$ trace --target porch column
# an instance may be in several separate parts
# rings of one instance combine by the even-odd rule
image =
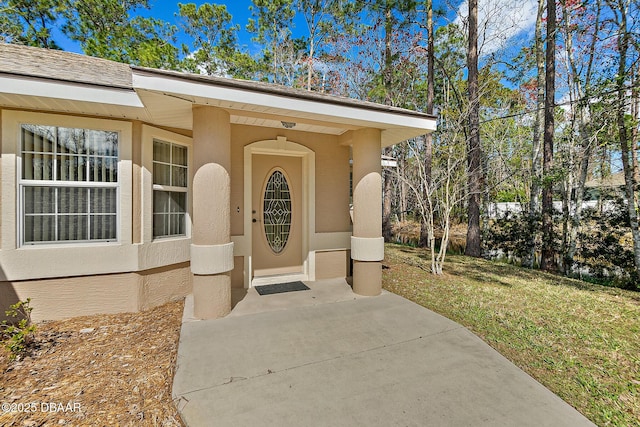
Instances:
[[[230,273],[233,268],[233,244],[230,239],[230,169],[231,159],[230,116],[226,111],[214,107],[194,105],[192,112],[193,116],[193,219],[191,253],[191,268],[193,279],[194,317],[201,319],[219,318],[227,315],[231,309],[231,280]]]
[[[351,238],[351,257],[353,261],[353,289],[355,293],[368,296],[374,296],[381,294],[382,280],[382,261],[384,257],[384,240],[382,236],[382,194],[381,159],[381,134],[379,129],[363,129],[354,131],[352,143],[353,169],[353,234]]]

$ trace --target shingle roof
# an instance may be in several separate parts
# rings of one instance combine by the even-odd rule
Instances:
[[[207,75],[193,74],[181,72],[155,69],[135,66],[131,66],[134,71],[139,71],[162,76],[171,77],[183,80],[187,80],[219,86],[272,94],[293,98],[304,99],[318,102],[341,105],[393,113],[397,113],[425,118],[435,118],[435,116],[420,112],[346,97],[311,91],[303,90],[275,84],[263,82],[218,77]]]
[[[0,44],[0,72],[3,73],[52,79],[64,81],[77,82],[103,86],[132,89],[132,74],[130,66],[112,61],[69,52],[18,45]]]
[[[41,78],[134,90],[133,73],[144,73],[176,79],[193,81],[210,85],[266,93],[324,103],[399,114],[423,118],[435,118],[429,114],[349,98],[297,89],[269,83],[226,78],[133,66],[99,58],[69,52],[8,44],[0,44],[0,73]]]

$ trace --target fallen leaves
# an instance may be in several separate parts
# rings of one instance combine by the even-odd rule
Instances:
[[[38,325],[35,345],[30,355],[16,362],[10,362],[5,355],[0,356],[0,369],[3,373],[0,385],[0,401],[3,410],[0,414],[0,425],[14,426],[67,425],[142,425],[181,426],[182,424],[171,398],[171,388],[178,345],[183,303],[179,300],[145,312],[81,317]]]

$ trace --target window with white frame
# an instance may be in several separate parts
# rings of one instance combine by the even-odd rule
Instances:
[[[187,193],[188,174],[187,147],[162,140],[154,139],[153,144],[153,237],[157,238],[177,236],[186,236],[186,229]]]
[[[102,242],[117,241],[118,205],[118,132],[77,128],[22,124],[21,129],[21,175],[19,180],[21,204],[21,242],[26,245],[56,242]]]

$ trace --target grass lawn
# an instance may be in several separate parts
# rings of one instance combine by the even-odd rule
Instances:
[[[384,288],[445,316],[465,326],[514,363],[574,407],[599,426],[625,426],[640,425],[640,293],[599,286],[509,265],[461,256],[450,256],[445,266],[445,274],[437,277],[429,273],[430,261],[426,250],[388,244],[383,275]]]

